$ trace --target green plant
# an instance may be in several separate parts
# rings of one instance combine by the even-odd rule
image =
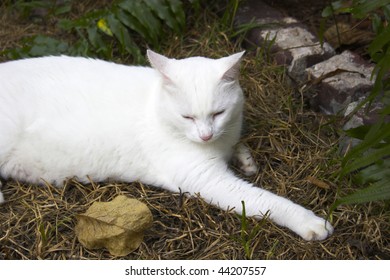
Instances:
[[[57,27],[68,33],[73,40],[58,39],[47,36],[40,35],[29,38],[24,41],[23,47],[9,50],[6,52],[9,57],[13,59],[24,57],[31,57],[45,55],[51,55],[64,54],[88,56],[97,56],[108,59],[112,58],[114,53],[123,56],[131,55],[136,63],[143,63],[144,59],[140,49],[140,45],[148,45],[155,49],[159,49],[159,45],[168,32],[182,33],[185,27],[185,19],[184,6],[182,0],[145,0],[141,1],[125,0],[116,0],[109,7],[89,12],[76,19],[69,19],[63,18],[58,21]],[[22,3],[25,1],[19,1],[19,7],[35,7],[47,1],[37,1]],[[191,1],[192,5],[196,6],[198,1]],[[65,9],[60,11],[65,13]]]
[[[390,0],[354,0],[352,1],[335,1],[323,11],[322,15],[325,17],[334,16],[339,13],[349,13],[354,17],[358,19],[367,18],[371,20],[372,27],[376,35],[368,47],[368,52],[372,60],[376,64],[371,78],[375,80],[373,88],[369,96],[354,110],[356,111],[364,106],[368,109],[374,100],[382,101],[384,107],[380,113],[380,118],[376,124],[357,127],[346,132],[348,136],[360,139],[361,143],[351,149],[342,161],[342,175],[353,174],[353,178],[355,183],[366,186],[366,188],[360,189],[353,193],[338,199],[332,207],[332,211],[341,204],[351,204],[390,199],[390,123],[386,122],[386,118],[390,113],[390,77],[388,74],[390,70]]]
[[[239,6],[242,1],[243,0],[229,0],[225,9],[225,11],[223,14],[220,22],[225,28],[226,29],[230,31],[233,31],[235,16],[237,12]]]
[[[343,160],[342,176],[354,172],[353,178],[355,183],[359,185],[368,185],[368,187],[359,190],[353,193],[338,199],[332,207],[334,209],[341,204],[348,204],[363,203],[373,201],[390,199],[390,124],[379,120],[378,124],[358,127],[347,131],[348,135],[362,140],[362,142],[353,148],[346,156]],[[382,113],[389,112],[390,106],[387,106],[387,110]]]
[[[48,1],[36,0],[34,1],[18,0],[11,4],[20,12],[23,17],[28,17],[32,14],[34,10],[40,9],[48,16],[52,15],[57,16],[71,12],[71,4],[72,0],[52,1]]]
[[[252,245],[253,240],[259,232],[262,226],[266,223],[268,215],[268,212],[266,213],[259,223],[256,224],[253,228],[249,230],[248,220],[246,215],[245,202],[241,200],[242,206],[242,213],[240,217],[241,224],[240,237],[234,239],[239,242],[242,246],[244,250],[246,258],[248,259],[252,259],[253,251],[251,248],[251,243]]]

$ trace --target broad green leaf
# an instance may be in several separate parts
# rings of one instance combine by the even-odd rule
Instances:
[[[373,14],[372,17],[372,25],[373,31],[377,34],[379,34],[383,29],[383,25],[382,20],[380,16],[376,14]]]
[[[143,1],[122,1],[117,5],[121,8],[127,11],[133,16],[146,28],[154,42],[157,44],[159,36],[162,31],[162,27],[160,22],[154,15],[146,6]]]
[[[385,16],[385,19],[388,21],[390,21],[390,4],[388,5],[387,5],[383,7],[383,11]]]
[[[371,202],[371,201],[386,200],[390,199],[390,177],[388,176],[366,188],[358,190],[351,194],[343,197],[337,200],[332,206],[330,212],[337,208],[340,204],[357,204]]]
[[[361,170],[355,177],[356,182],[362,185],[369,183],[376,182],[381,180],[386,177],[390,176],[390,158],[387,158]]]
[[[120,43],[122,48],[122,52],[124,50],[130,54],[135,58],[137,63],[143,62],[141,53],[137,45],[134,43],[129,34],[128,31],[122,23],[112,15],[108,15],[107,20],[108,24],[114,35],[118,40]]]
[[[101,35],[98,31],[98,30],[95,26],[87,29],[88,40],[95,50],[96,54],[103,54],[105,58],[110,58],[111,56],[111,48],[109,43],[104,41]]]
[[[66,31],[70,31],[71,29],[78,28],[86,28],[96,21],[94,20],[96,19],[92,19],[85,17],[82,18],[74,20],[63,19],[59,20],[58,24],[56,25],[60,28]]]
[[[346,131],[345,130],[346,135],[347,135],[354,138],[362,140],[364,139],[371,127],[371,125],[362,125],[355,128],[350,129]]]
[[[352,7],[352,11],[351,11],[354,16],[358,18],[362,18],[366,17],[369,13],[386,5],[390,3],[390,1],[388,0],[365,0],[367,1],[362,1],[359,5],[355,5]]]
[[[386,124],[382,123],[383,122],[378,122],[378,123],[372,126],[367,133],[363,141],[352,149],[343,160],[343,165],[344,165],[350,160],[358,156],[359,156],[375,145],[379,143],[384,139],[387,139],[390,135],[390,123]],[[347,172],[343,170],[343,173],[346,174]]]
[[[36,57],[48,55],[58,55],[64,53],[66,53],[69,47],[68,43],[46,36],[42,36],[40,35],[35,37],[32,43],[32,45],[29,51],[29,56]]]
[[[332,15],[333,13],[333,11],[331,7],[329,6],[328,6],[324,8],[321,15],[323,16],[321,17],[328,17]]]
[[[61,15],[67,13],[69,13],[70,12],[72,8],[71,3],[65,3],[65,4],[59,7],[57,7],[55,8],[55,12],[54,12],[56,16]]]
[[[70,30],[77,26],[73,20],[65,19],[61,19],[60,21],[59,19],[57,26],[62,29],[66,31]]]
[[[155,44],[154,38],[150,37],[150,32],[139,22],[137,18],[133,17],[130,13],[123,11],[125,10],[118,9],[115,13],[117,18],[126,26],[132,30],[136,32],[144,38],[148,43]]]
[[[175,17],[176,17],[177,22],[182,26],[185,26],[185,15],[182,3],[180,0],[167,0],[169,4],[170,9]]]
[[[390,104],[388,104],[381,112],[381,114],[386,115],[390,115]]]
[[[364,139],[370,130],[372,126],[373,125],[362,125],[355,128],[350,129],[344,132],[350,137],[352,137],[360,140],[364,140]],[[390,114],[390,105],[389,105],[379,112],[380,115],[385,116],[389,114]],[[382,139],[382,143],[383,141],[386,143],[390,142],[390,137],[389,137],[385,135]],[[379,145],[373,145],[373,147],[380,146],[380,142]],[[388,128],[385,124],[384,129]],[[378,121],[380,122],[383,120],[379,119]],[[380,126],[383,127],[383,124]]]
[[[383,47],[390,42],[390,25],[389,25],[378,34],[377,35],[371,43],[368,48],[368,52],[369,52],[371,56],[375,53],[380,51],[383,50]]]
[[[123,26],[121,22],[116,19],[113,15],[109,15],[107,18],[108,28],[113,35],[114,36],[117,38],[122,46],[125,46],[125,39],[127,32],[127,31]]]
[[[30,1],[28,2],[18,2],[17,7],[24,8],[50,8],[50,3],[45,1]]]
[[[382,148],[378,149],[373,149],[368,151],[360,157],[355,159],[350,163],[343,167],[343,173],[345,174],[359,169],[360,168],[366,167],[386,157],[386,156],[390,156],[390,145],[386,145]]]
[[[89,52],[90,48],[88,41],[84,38],[83,38],[79,40],[73,45],[69,48],[68,53],[73,56],[82,56],[87,57],[85,56],[90,56]]]
[[[385,54],[383,56],[377,63],[377,64],[374,70],[375,72],[377,69],[376,76],[376,81],[374,86],[374,90],[375,90],[376,84],[382,86],[382,82],[386,74],[389,72],[390,68],[390,47],[388,47]]]
[[[332,2],[330,6],[325,7],[323,11],[322,12],[322,17],[329,17],[333,15],[334,14],[345,13],[349,13],[351,12],[351,8],[345,1],[341,0],[340,1],[336,1]]]
[[[88,38],[90,42],[94,48],[98,48],[101,43],[102,43],[101,38],[99,34],[97,29],[95,27],[91,27],[87,29],[87,32]]]
[[[169,8],[169,5],[166,4],[164,0],[144,0],[144,1],[149,8],[174,31],[179,32],[181,31],[182,27],[176,19],[174,14],[172,14]]]

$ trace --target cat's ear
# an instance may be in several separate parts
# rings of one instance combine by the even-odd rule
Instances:
[[[152,67],[156,70],[161,74],[163,78],[165,83],[172,83],[172,82],[167,73],[167,67],[170,60],[170,59],[164,56],[152,51],[148,49],[147,52],[147,57]]]
[[[239,75],[240,69],[240,62],[242,57],[245,52],[246,51],[244,51],[219,59],[223,63],[224,71],[222,75],[221,80],[229,82],[237,80]]]
[[[170,59],[153,51],[149,49],[147,51],[147,57],[152,67],[161,72],[165,72],[163,71],[166,70],[167,65]]]

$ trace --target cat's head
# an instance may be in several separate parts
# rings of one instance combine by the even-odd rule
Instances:
[[[161,88],[159,88],[158,105],[158,112],[159,116],[164,122],[168,124],[175,133],[183,136],[192,141],[200,143],[211,143],[225,134],[229,134],[230,130],[237,129],[238,124],[241,125],[242,110],[243,102],[243,95],[238,80],[240,60],[244,52],[242,52],[218,59],[213,59],[202,57],[192,57],[178,60],[165,57],[152,51],[148,50],[147,55],[152,67],[158,72],[161,77]]]

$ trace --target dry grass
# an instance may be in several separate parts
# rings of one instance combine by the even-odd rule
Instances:
[[[154,216],[153,226],[147,231],[144,241],[139,249],[124,258],[127,259],[247,259],[242,243],[237,241],[241,231],[240,219],[237,215],[220,210],[208,205],[198,198],[190,198],[137,183],[93,183],[84,185],[71,181],[62,189],[56,189],[49,185],[41,187],[9,181],[2,187],[8,203],[0,206],[0,259],[113,259],[106,250],[87,250],[81,246],[74,234],[75,215],[84,212],[94,201],[108,201],[120,194],[136,198],[148,205]],[[325,217],[338,192],[344,193],[351,189],[347,181],[338,179],[339,162],[336,157],[338,137],[333,125],[327,125],[328,119],[309,110],[302,97],[291,89],[286,82],[281,68],[263,62],[254,52],[248,52],[243,62],[242,85],[247,96],[245,133],[242,141],[249,145],[260,168],[259,172],[249,180],[305,206],[320,215]],[[336,229],[333,236],[322,242],[305,242],[287,229],[281,228],[268,221],[250,242],[250,258],[257,259],[390,259],[390,214],[384,210],[384,205],[377,203],[360,206],[343,206],[336,210],[332,217]],[[240,50],[216,24],[212,15],[205,13],[183,38],[169,38],[169,43],[163,48],[165,54],[177,57],[196,55],[218,57]],[[10,30],[5,32],[1,27],[0,47],[15,46],[26,31],[40,29],[27,23],[19,23],[2,13],[0,17],[2,27],[7,25]],[[249,230],[259,222],[249,218]]]

